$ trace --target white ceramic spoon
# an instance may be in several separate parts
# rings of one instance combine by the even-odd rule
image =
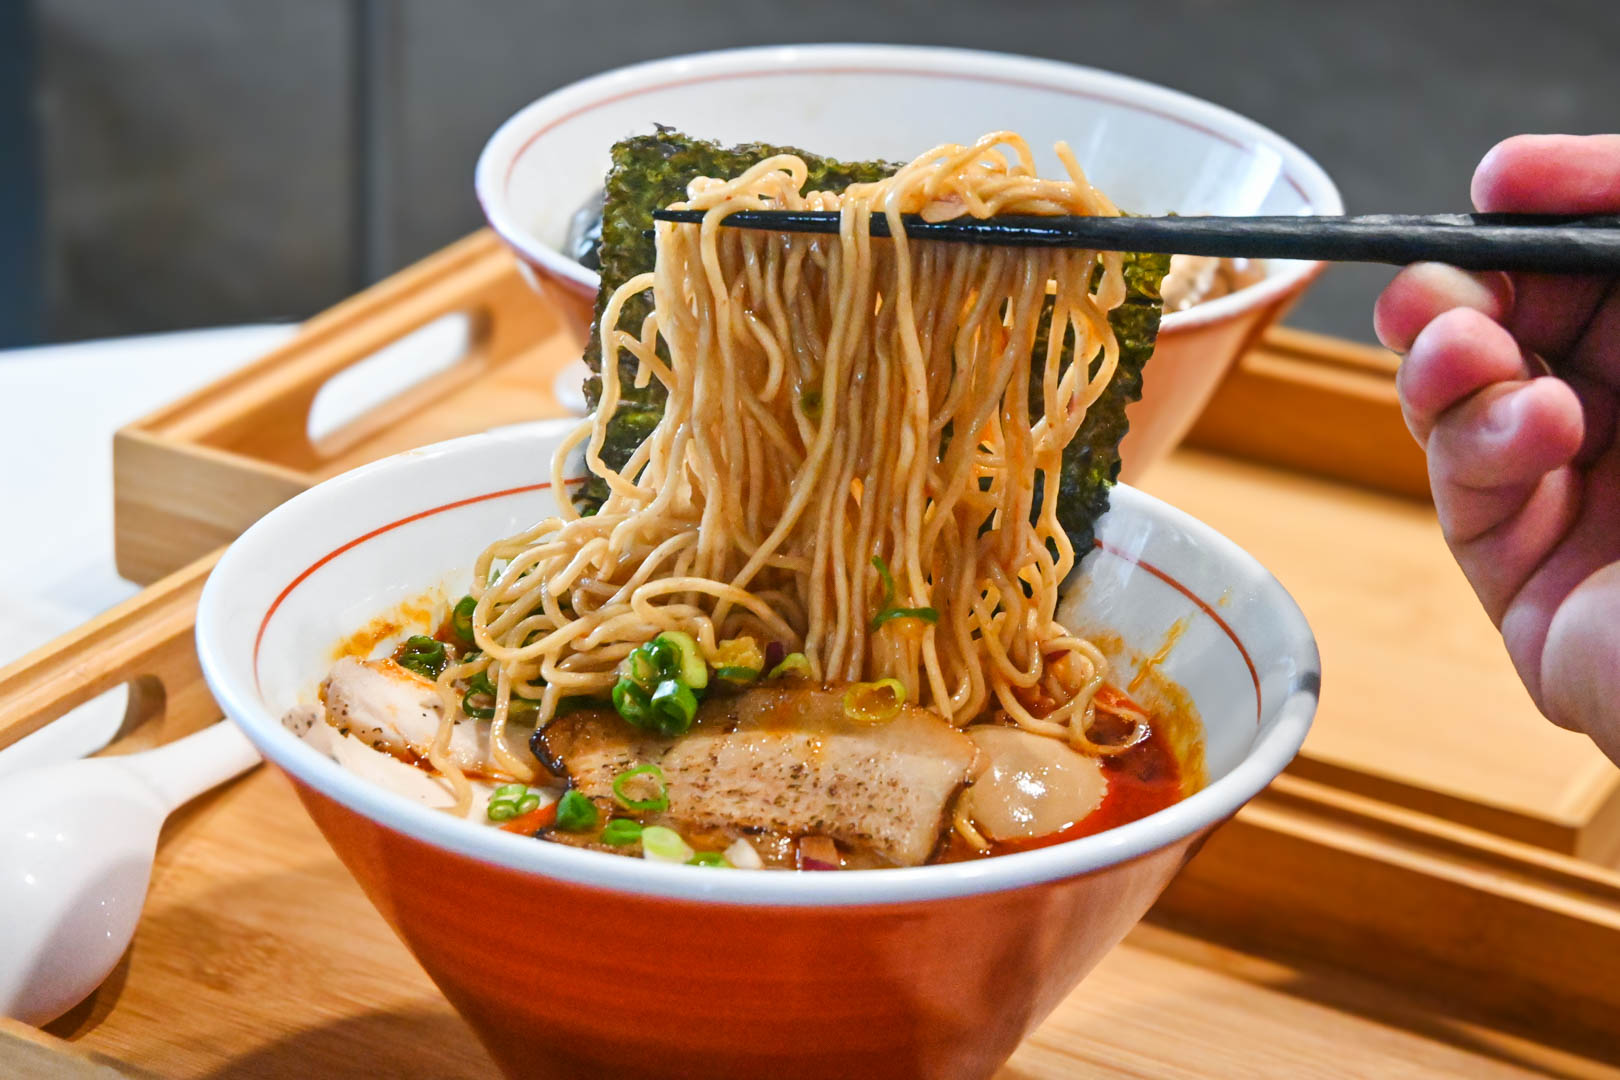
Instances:
[[[174,808],[260,762],[259,754],[231,722],[222,722],[161,748],[137,754],[72,761],[6,776],[0,782],[0,1013],[37,1026],[56,1018],[89,995],[113,970],[132,938],[146,895],[160,829]]]

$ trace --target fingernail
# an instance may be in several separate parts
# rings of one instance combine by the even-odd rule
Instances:
[[[1482,429],[1487,435],[1504,436],[1513,433],[1519,425],[1519,393],[1511,392],[1497,398],[1487,406],[1481,424]]]
[[[1502,318],[1511,307],[1512,290],[1506,275],[1495,272],[1470,272],[1442,264],[1418,264],[1424,282],[1439,295],[1444,296],[1450,307],[1465,307],[1480,311],[1493,318]]]

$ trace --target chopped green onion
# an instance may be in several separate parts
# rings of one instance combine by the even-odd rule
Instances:
[[[904,685],[896,678],[887,678],[872,682],[855,683],[847,689],[843,697],[843,708],[846,716],[861,723],[880,723],[893,719],[900,711],[907,697]]]
[[[768,673],[767,678],[773,679],[787,675],[809,676],[810,668],[807,658],[801,651],[788,654]]]
[[[800,398],[800,407],[805,416],[812,420],[819,420],[822,412],[823,396],[820,388],[811,388],[803,391]]]
[[[557,804],[556,824],[557,828],[571,832],[584,832],[595,826],[598,816],[597,809],[590,799],[577,790],[571,789],[564,794]]]
[[[476,599],[468,594],[456,603],[451,612],[451,628],[458,638],[470,644],[474,643],[475,639],[472,622],[473,613],[476,606]]]
[[[624,677],[632,681],[642,690],[649,691],[659,682],[659,672],[651,657],[645,649],[637,648],[627,656],[624,665]]]
[[[674,830],[661,826],[648,826],[642,830],[641,841],[644,857],[652,860],[683,864],[695,856],[695,852]]]
[[[659,676],[669,677],[678,673],[681,659],[678,646],[667,640],[662,634],[640,647]]]
[[[649,726],[650,714],[650,704],[647,693],[628,676],[619,679],[612,691],[612,701],[615,709],[621,717],[634,726],[643,727]]]
[[[651,726],[661,734],[668,736],[683,734],[690,729],[698,707],[696,695],[690,687],[675,679],[666,679],[658,685],[650,699],[651,713],[654,722]]]
[[[657,764],[646,764],[629,769],[615,777],[612,783],[612,788],[615,799],[626,809],[641,812],[660,812],[668,809],[670,805],[665,777]],[[656,784],[656,793],[651,799],[633,799],[626,789],[627,782],[640,775],[650,776]]]
[[[894,619],[915,618],[936,624],[939,619],[938,611],[932,607],[901,608],[894,605],[896,587],[894,579],[886,563],[881,556],[873,555],[871,562],[878,572],[883,586],[883,599],[879,610],[870,623],[870,629],[875,631],[885,623]]]
[[[687,862],[688,865],[717,868],[732,868],[730,864],[720,852],[704,851],[695,853]]]
[[[736,685],[745,685],[758,679],[761,673],[759,669],[755,668],[738,666],[728,666],[715,669],[714,673],[716,677],[726,682]]]
[[[396,656],[396,662],[401,666],[430,679],[436,679],[447,664],[447,655],[444,643],[425,635],[414,635],[406,640],[403,647]]]
[[[493,719],[495,712],[493,705],[489,706],[474,705],[471,700],[474,696],[478,696],[480,692],[470,689],[463,696],[461,703],[461,711],[469,717],[479,719]]]
[[[613,818],[605,825],[600,838],[603,843],[615,846],[622,846],[634,843],[640,840],[644,829],[641,823],[632,819],[620,818]]]
[[[936,608],[929,606],[924,607],[906,608],[893,607],[888,608],[874,616],[871,628],[875,630],[886,622],[897,619],[915,618],[931,623],[937,623],[939,619],[939,614]]]
[[[498,692],[488,676],[487,668],[465,681],[467,687],[461,702],[461,710],[469,717],[479,719],[492,719],[495,714],[494,701]],[[518,716],[538,709],[540,702],[513,694],[508,699],[508,716]],[[472,699],[478,697],[488,698],[490,705],[475,704]]]
[[[696,641],[691,635],[681,631],[665,631],[656,637],[655,642],[664,642],[675,653],[673,666],[664,672],[667,677],[675,677],[694,690],[706,689],[708,678],[708,667]]]
[[[487,817],[493,821],[505,821],[524,814],[539,808],[542,796],[540,792],[533,790],[521,783],[510,783],[499,786],[491,793],[487,809]]]

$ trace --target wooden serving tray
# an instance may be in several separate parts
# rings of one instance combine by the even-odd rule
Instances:
[[[1179,456],[1150,471],[1143,486],[1216,526],[1259,557],[1293,591],[1320,637],[1327,678],[1321,713],[1295,774],[1559,853],[1620,864],[1620,774],[1587,740],[1547,725],[1522,690],[1495,634],[1444,548],[1428,498],[1424,460],[1405,430],[1395,398],[1393,354],[1320,336],[1274,328],[1229,374],[1188,441],[1218,456]],[[493,235],[483,230],[310,321],[294,340],[251,366],[117,432],[114,443],[116,546],[119,570],[134,581],[151,582],[228,541],[270,508],[321,479],[388,453],[505,424],[561,413],[552,386],[579,349],[563,321],[527,287],[515,260]],[[471,344],[455,365],[318,441],[308,437],[310,412],[322,385],[412,332],[459,312],[472,320]]]
[[[1323,1060],[1348,1073],[1523,1075],[1521,1065],[1572,1075],[1609,1075],[1592,1062],[1620,1052],[1620,850],[1620,775],[1586,740],[1550,727],[1534,710],[1445,548],[1427,501],[1423,460],[1405,433],[1394,398],[1394,358],[1382,351],[1281,329],[1272,331],[1228,376],[1183,450],[1149,472],[1144,486],[1220,528],[1271,567],[1299,600],[1321,640],[1326,681],[1320,719],[1295,767],[1211,840],[1140,929],[1018,1054],[1007,1076],[1056,1076],[1087,1068],[1161,1074],[1297,1073]],[[282,500],[327,476],[395,450],[562,411],[551,387],[578,349],[561,320],[531,293],[499,242],[481,232],[311,321],[292,343],[244,370],[120,431],[115,441],[118,559],[125,575],[156,585],[108,614],[0,673],[0,747],[114,684],[131,684],[130,722],[110,753],[170,739],[216,717],[189,644],[195,600],[216,548]],[[163,1075],[389,1075],[411,1067],[440,1076],[485,1074],[488,1062],[348,879],[278,778],[262,770],[179,815],[165,835],[147,916],[127,961],[96,999],[43,1034],[0,1025],[0,1077],[38,1061],[73,1077],[85,1051]],[[323,384],[413,331],[460,312],[471,318],[470,347],[453,366],[320,440],[309,437],[309,416]]]
[[[1620,1077],[1620,984],[1620,874],[1285,776],[1215,835],[1144,924],[1026,1042],[1000,1075],[1007,1080],[1094,1075],[1189,1076]],[[0,1019],[0,1077],[266,1077],[491,1076],[492,1064],[331,853],[280,774],[262,767],[181,810],[164,830],[145,913],[129,953],[95,996],[42,1031]],[[0,748],[58,717],[92,692],[123,681],[142,686],[111,754],[178,737],[218,715],[200,680],[190,644],[195,603],[216,556],[210,555],[0,673]]]

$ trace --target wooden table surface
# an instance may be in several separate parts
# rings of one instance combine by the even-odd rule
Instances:
[[[113,976],[92,999],[47,1029],[80,1049],[152,1076],[183,1078],[372,1078],[412,1075],[453,1080],[493,1075],[488,1058],[332,855],[280,775],[261,768],[177,815],[164,835],[145,916],[131,950]],[[1619,1070],[1442,1018],[1387,987],[1246,955],[1149,924],[1138,928],[1021,1048],[1000,1075],[1007,1080],[1087,1076],[1194,1077],[1523,1077],[1541,1075],[1620,1078]]]
[[[1299,603],[1317,636],[1324,667],[1321,706],[1294,772],[1500,835],[1613,865],[1620,864],[1620,773],[1585,736],[1555,728],[1540,715],[1514,672],[1498,634],[1446,547],[1431,504],[1213,454],[1182,450],[1149,470],[1142,488],[1222,531],[1272,571]]]

